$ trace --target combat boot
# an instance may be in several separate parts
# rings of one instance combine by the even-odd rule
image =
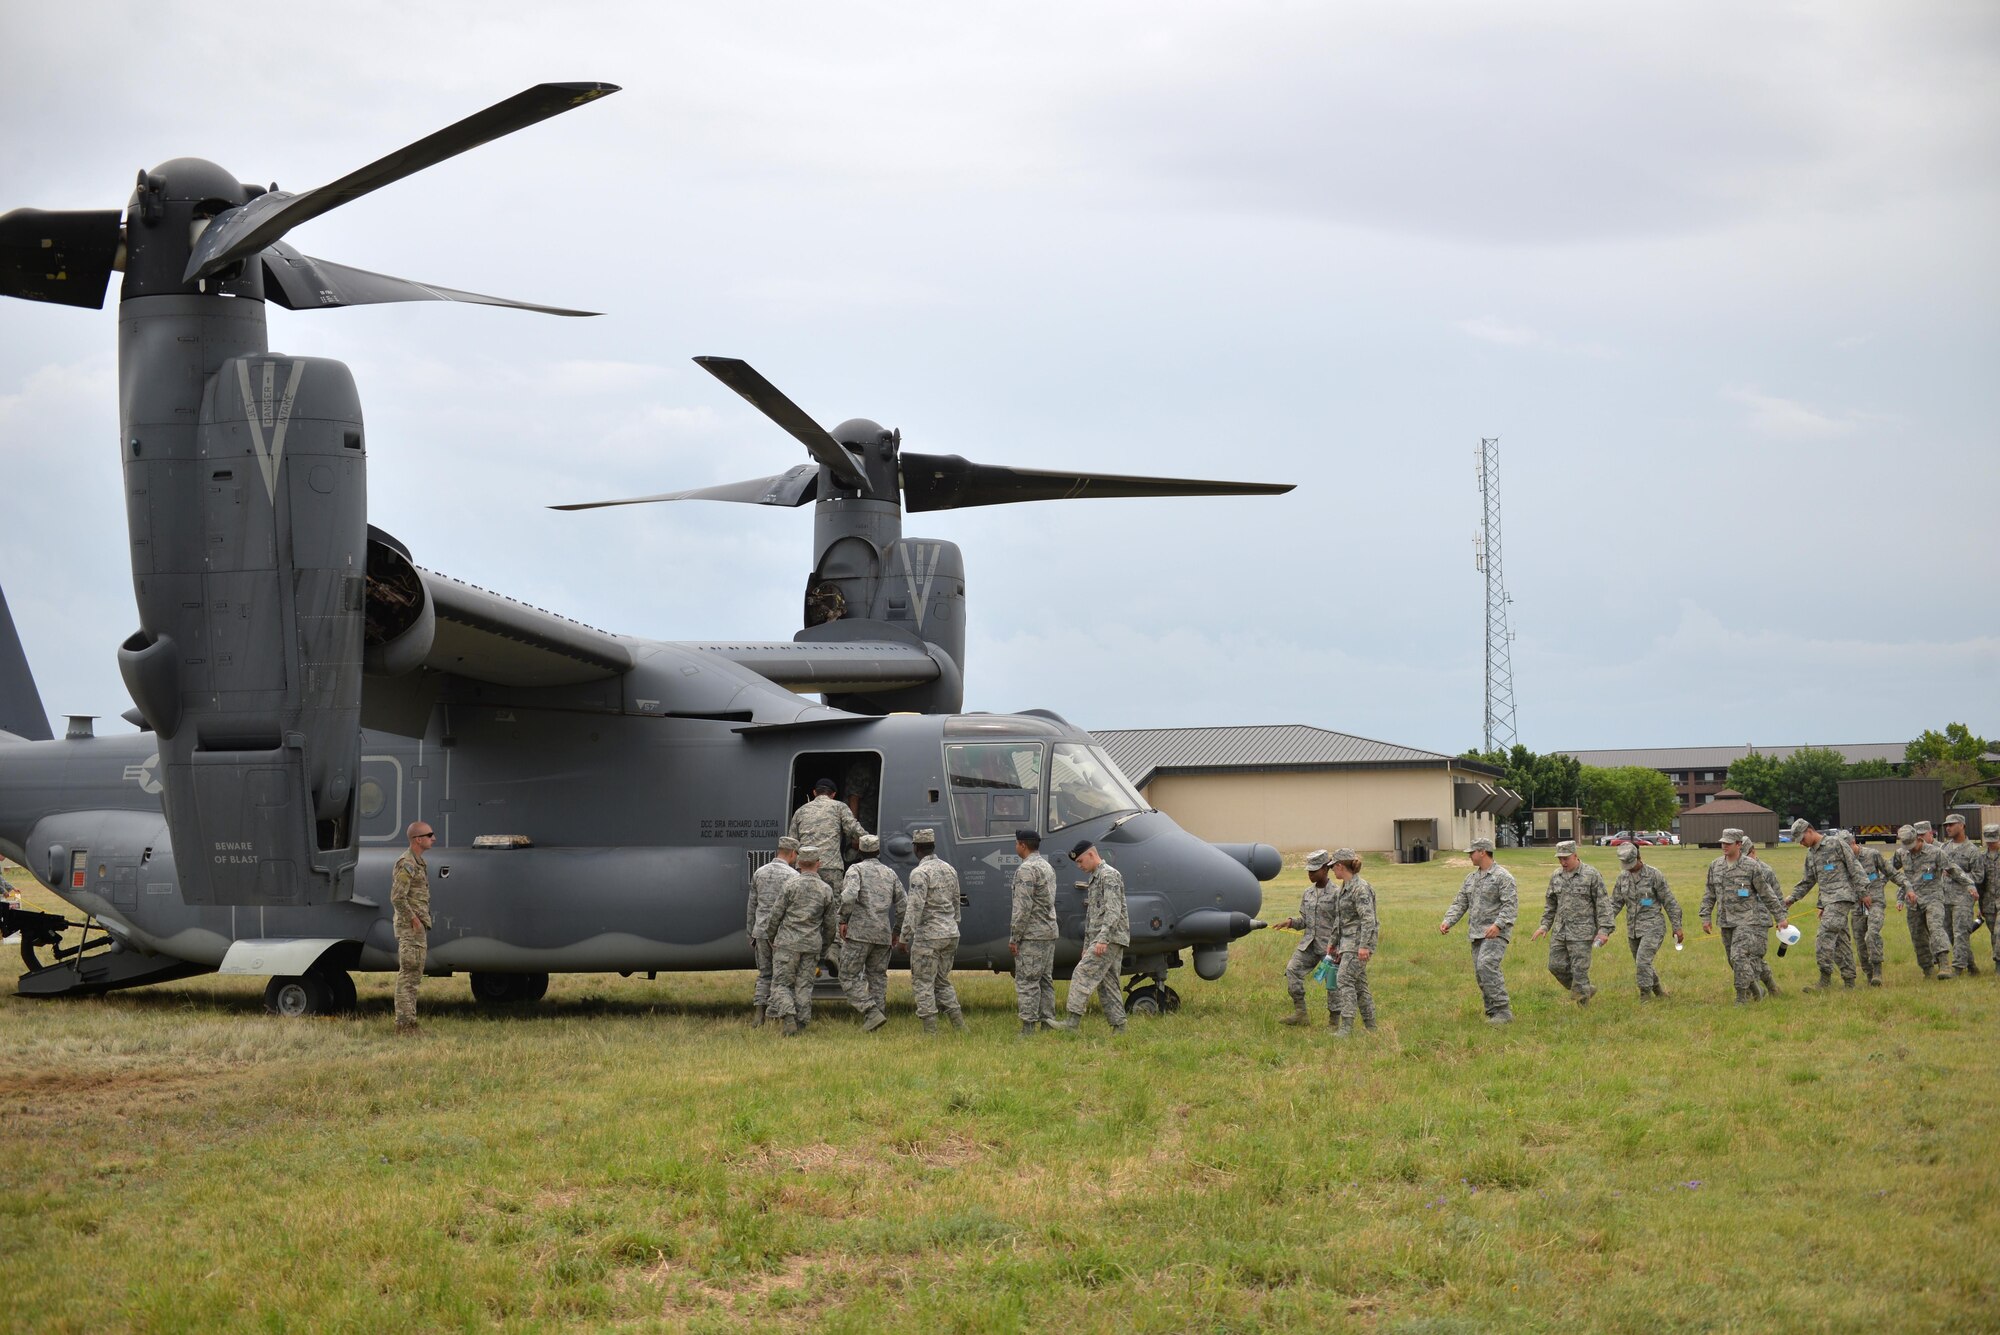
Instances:
[[[1847,990],[1852,990],[1856,988],[1858,980],[1854,977],[1843,976],[1843,987]]]
[[[1366,1031],[1374,1033],[1377,1029],[1376,1017],[1372,1009],[1362,1012],[1362,1023]]]
[[[1882,979],[1879,973],[1870,973],[1868,977],[1869,986],[1878,988],[1883,986]]]
[[[1596,993],[1594,985],[1585,983],[1575,986],[1572,990],[1572,995],[1579,1006],[1586,1005]]]
[[[882,1009],[877,1008],[870,1011],[863,1021],[862,1028],[864,1032],[872,1032],[886,1025],[886,1014]]]
[[[1639,998],[1642,1003],[1650,1002],[1654,999],[1652,991],[1646,987],[1639,989]]]
[[[1801,990],[1808,993],[1824,993],[1830,991],[1832,987],[1832,973],[1828,971],[1820,971],[1818,984],[1809,984]]]
[[[1022,1021],[1018,1038],[1028,1038],[1038,1035],[1040,1027],[1037,1022],[1029,1021]]]
[[[1352,1017],[1343,1015],[1339,1018],[1332,1036],[1339,1039],[1346,1039],[1351,1036],[1354,1022]]]
[[[1977,968],[1976,961],[1968,963],[1965,967],[1965,972],[1977,976],[1981,971]]]
[[[412,1021],[396,1020],[394,1032],[398,1036],[415,1036],[421,1031],[418,1021]]]
[[[1280,1023],[1289,1026],[1303,1026],[1310,1022],[1305,1002],[1302,998],[1295,1002],[1295,1009],[1293,1013],[1281,1019]]]
[[[1662,999],[1666,999],[1667,995],[1662,986],[1657,983],[1651,989],[1653,997]]]
[[[1487,1017],[1487,1024],[1496,1026],[1512,1024],[1514,1018],[1510,1010],[1501,1010]]]
[[[1337,1012],[1329,1011],[1327,1019],[1327,1024],[1330,1029],[1335,1029],[1341,1026],[1342,1017]]]
[[[1922,974],[1925,979],[1931,979],[1934,975],[1934,966],[1927,963],[1921,966]]]
[[[1080,1016],[1074,1012],[1066,1014],[1064,1019],[1051,1025],[1051,1030],[1072,1033],[1080,1031]]]
[[[1115,1036],[1125,1034],[1127,1027],[1126,1022],[1121,1020],[1110,1024],[1111,1033]]]
[[[958,1031],[965,1031],[967,1027],[961,1010],[954,1009],[946,1013],[953,1028]]]
[[[802,1031],[802,1027],[795,1016],[784,1016],[781,1032],[782,1037],[791,1037],[798,1036]]]
[[[926,1034],[935,1034],[938,1030],[937,1017],[933,1015],[920,1017],[923,1029]]]
[[[752,1027],[764,1027],[767,1018],[765,1009],[761,1007],[753,1008]]]

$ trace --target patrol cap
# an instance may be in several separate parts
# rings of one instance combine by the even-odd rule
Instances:
[[[1359,853],[1351,849],[1343,847],[1335,850],[1331,857],[1332,862],[1359,865],[1362,859]]]
[[[1639,846],[1632,843],[1626,843],[1617,846],[1616,852],[1620,862],[1629,863],[1638,861],[1641,855]]]
[[[1565,840],[1557,843],[1554,849],[1555,856],[1559,858],[1578,855],[1578,849],[1575,840]]]
[[[1797,843],[1802,841],[1805,834],[1815,828],[1806,818],[1800,817],[1791,824],[1789,831],[1792,842]]]
[[[818,865],[822,860],[822,854],[816,845],[804,844],[798,848],[798,860],[801,865]]]
[[[1484,838],[1472,840],[1467,852],[1485,852],[1490,853],[1494,852],[1494,845],[1491,839]]]
[[[2000,841],[2000,825],[1990,824],[1983,827],[1983,837],[1987,842]]]
[[[1899,827],[1897,834],[1898,842],[1907,845],[1914,844],[1918,838],[1918,834],[1914,826],[1906,824]]]
[[[1075,861],[1084,853],[1094,848],[1093,842],[1087,839],[1080,839],[1071,849],[1068,855],[1071,861]]]
[[[1744,839],[1744,831],[1739,828],[1731,827],[1724,829],[1721,833],[1721,843],[1742,843]]]
[[[833,779],[822,777],[816,781],[813,791],[817,794],[822,793],[830,794],[837,791],[837,785]]]
[[[864,854],[878,853],[881,846],[880,836],[873,834],[863,834],[857,842],[859,851]]]
[[[1325,849],[1319,849],[1308,854],[1305,860],[1305,866],[1308,871],[1316,871],[1324,869],[1336,859]]]
[[[1932,822],[1926,820],[1921,820],[1914,823],[1911,828],[1919,835],[1933,832]]]
[[[777,846],[780,851],[797,852],[800,847],[799,841],[790,835],[780,836],[777,842]]]
[[[1948,815],[1943,822],[1944,826],[1948,827],[1955,824],[1961,825],[1965,825],[1965,820],[1962,814],[1954,812]]]
[[[911,838],[914,845],[935,847],[936,842],[936,834],[933,828],[922,828],[912,832]]]

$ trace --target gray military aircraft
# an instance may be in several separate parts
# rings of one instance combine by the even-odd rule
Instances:
[[[714,970],[751,966],[742,919],[749,878],[819,777],[834,777],[900,872],[913,865],[910,831],[933,826],[965,889],[959,967],[1006,970],[1014,829],[1038,827],[1056,847],[1091,837],[1126,875],[1134,936],[1125,962],[1135,1011],[1177,1007],[1168,972],[1189,954],[1200,977],[1219,977],[1280,862],[1267,845],[1209,845],[1148,806],[1087,732],[1050,713],[964,714],[965,566],[953,543],[902,536],[902,513],[1032,500],[1288,492],[1290,486],[1036,471],[902,451],[900,434],[856,418],[827,432],[741,360],[698,361],[807,447],[812,462],[754,481],[579,506],[696,498],[815,509],[815,557],[794,639],[769,643],[669,643],[604,631],[427,570],[399,540],[366,524],[366,437],[353,377],[340,362],[268,351],[266,304],[301,310],[393,301],[441,300],[588,314],[411,282],[302,255],[283,239],[306,220],[481,144],[617,90],[590,83],[539,85],[320,188],[297,194],[243,184],[210,162],[179,158],[142,173],[127,209],[0,215],[0,295],[95,308],[120,269],[120,441],[139,628],[117,650],[138,733],[101,738],[86,717],[55,739],[4,600],[0,600],[0,849],[88,918],[5,909],[0,927],[22,933],[26,996],[84,995],[215,971],[269,977],[265,1004],[284,1015],[352,1009],[352,971],[395,968],[387,885],[408,821],[434,824],[432,973],[467,972],[475,998],[493,1005],[540,998],[552,972]],[[1059,905],[1066,972],[1080,949],[1082,897],[1066,889]]]

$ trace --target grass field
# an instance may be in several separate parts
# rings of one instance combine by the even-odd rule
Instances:
[[[1689,919],[1688,950],[1662,953],[1666,1002],[1641,1008],[1620,930],[1596,961],[1597,1001],[1567,1005],[1529,940],[1550,860],[1540,853],[1505,853],[1527,893],[1508,969],[1518,1023],[1484,1026],[1462,935],[1440,939],[1435,925],[1464,868],[1370,866],[1385,924],[1372,974],[1383,1030],[1338,1046],[1324,1028],[1283,1029],[1282,965],[1296,938],[1273,930],[1240,941],[1219,984],[1176,975],[1186,1008],[1112,1039],[1094,1010],[1082,1036],[1016,1040],[1009,978],[960,974],[972,1032],[926,1039],[912,1019],[906,975],[892,976],[892,1026],[863,1036],[841,1008],[796,1041],[747,1027],[748,974],[557,978],[545,1003],[507,1017],[475,1010],[462,979],[427,981],[424,1037],[392,1038],[387,976],[362,976],[360,1018],[284,1022],[261,1013],[258,981],[204,979],[77,1002],[0,1001],[8,1157],[0,1175],[0,1247],[10,1292],[0,1323],[19,1330],[695,1329],[1243,1331],[1269,1329],[1424,1331],[1992,1330],[2000,1327],[2000,980],[1922,981],[1900,915],[1890,913],[1888,987],[1811,998],[1811,938],[1774,965],[1785,994],[1758,1007],[1733,1007],[1721,947],[1694,924],[1704,852],[1659,850]],[[1295,905],[1304,877],[1293,870],[1268,888],[1268,915]],[[1769,856],[1788,886],[1802,855],[1783,847]]]

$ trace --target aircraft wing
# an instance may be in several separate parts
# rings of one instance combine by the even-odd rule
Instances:
[[[901,689],[931,682],[940,675],[940,665],[921,646],[885,640],[864,640],[843,642],[729,642],[692,644],[684,647],[721,656],[790,690],[806,694],[833,694]]]
[[[478,681],[511,686],[547,686],[575,684],[618,676],[632,669],[635,659],[628,642],[609,632],[419,567],[415,569],[429,597],[435,620],[435,635],[420,665]]]

